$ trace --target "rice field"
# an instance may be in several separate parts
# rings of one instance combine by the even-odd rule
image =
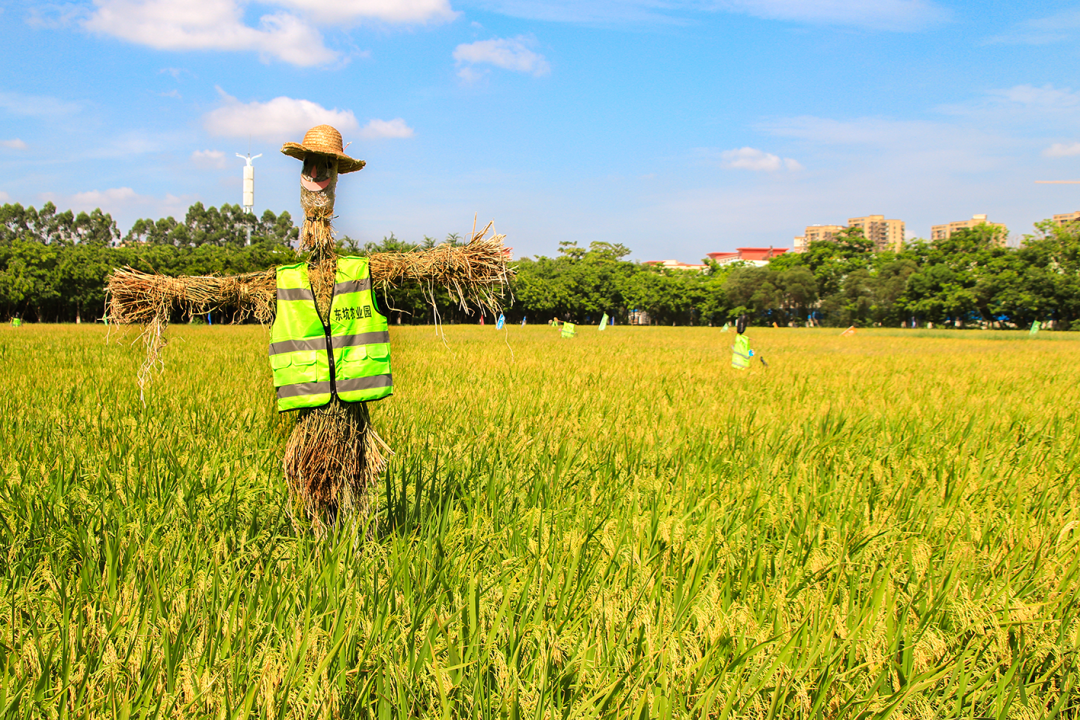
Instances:
[[[731,335],[714,328],[589,328],[566,340],[550,327],[446,327],[446,344],[429,328],[392,328],[396,396],[372,406],[376,426],[395,451],[367,524],[320,541],[290,519],[280,459],[291,421],[275,414],[263,327],[172,327],[163,371],[140,399],[135,379],[141,351],[133,336],[86,325],[0,327],[0,712],[2,718],[500,718],[1080,718],[1080,438],[1080,337],[1066,333],[866,331],[844,338],[835,330],[749,329],[752,345],[767,361],[741,373],[730,368]]]

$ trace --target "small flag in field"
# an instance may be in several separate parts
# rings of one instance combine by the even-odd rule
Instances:
[[[725,323],[721,331],[727,333],[730,329],[730,322],[725,322]]]
[[[602,316],[599,327],[599,331],[603,331],[607,327],[608,323],[608,316],[605,312]]]
[[[1030,329],[1030,335],[1036,335],[1039,331],[1041,327],[1041,323],[1036,320],[1035,322],[1034,320]]]
[[[500,314],[498,319],[497,322],[496,329],[503,329],[504,324],[505,322],[505,318],[503,314]]]
[[[841,334],[842,337],[856,334],[856,330],[855,326],[851,326],[843,332]]]
[[[562,330],[561,335],[564,338],[574,337],[576,333],[574,324],[568,322],[564,322],[562,326]]]
[[[778,326],[776,322],[774,321],[772,324],[774,328],[778,328]]]

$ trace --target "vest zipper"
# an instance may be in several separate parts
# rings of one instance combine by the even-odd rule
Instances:
[[[330,375],[330,387],[331,401],[336,397],[336,373],[333,352],[331,328],[330,324],[323,319],[319,309],[317,297],[309,275],[308,278],[308,283],[312,293],[314,307],[317,315],[324,328],[327,353],[328,357],[328,367]],[[332,285],[331,304],[329,310],[332,310],[333,302],[336,291]],[[335,281],[336,279],[336,262],[335,264]]]

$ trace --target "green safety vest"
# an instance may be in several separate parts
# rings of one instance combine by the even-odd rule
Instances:
[[[574,324],[566,322],[563,323],[561,335],[563,338],[574,337],[576,333]]]
[[[393,392],[387,319],[378,312],[372,292],[368,258],[342,257],[338,259],[328,323],[319,315],[305,263],[277,267],[277,313],[272,327],[269,352],[280,412],[327,405],[335,395],[344,402],[368,402],[388,397]]]
[[[734,345],[732,347],[732,367],[739,369],[747,369],[750,365],[750,352],[749,339],[745,334],[740,334],[736,336]]]

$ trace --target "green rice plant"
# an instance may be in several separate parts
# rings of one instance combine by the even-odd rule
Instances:
[[[1080,716],[1080,488],[1077,484],[1080,341],[1067,333],[867,331],[843,339],[834,331],[751,328],[752,346],[769,361],[742,373],[730,368],[730,335],[711,328],[585,328],[568,340],[549,327],[447,327],[445,344],[428,328],[393,328],[396,396],[371,407],[375,422],[395,451],[365,524],[320,539],[292,523],[280,461],[291,420],[275,413],[264,329],[250,326],[173,327],[164,365],[141,402],[134,379],[141,347],[98,326],[0,328],[0,717],[147,717],[281,718],[392,717],[1035,718]]]

